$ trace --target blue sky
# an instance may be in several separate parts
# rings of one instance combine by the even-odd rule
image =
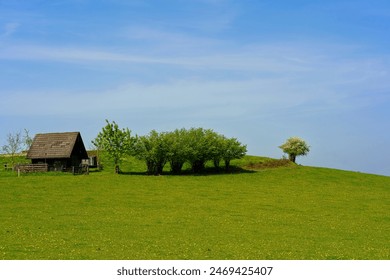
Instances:
[[[390,109],[390,2],[383,0],[330,0],[326,1],[306,0],[110,0],[48,0],[10,1],[0,0],[0,145],[4,145],[7,134],[28,129],[31,134],[46,132],[80,131],[87,147],[105,123],[105,119],[114,120],[122,127],[127,127],[140,136],[153,129],[167,131],[177,128],[203,127],[210,128],[229,137],[235,137],[248,146],[249,154],[280,158],[283,154],[278,146],[291,136],[300,136],[312,147],[309,156],[298,158],[297,163],[372,173],[390,175]]]

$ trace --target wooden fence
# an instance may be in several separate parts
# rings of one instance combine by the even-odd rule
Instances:
[[[48,170],[48,164],[44,163],[42,164],[19,164],[14,167],[15,172],[16,171],[20,170],[20,172],[47,172]]]

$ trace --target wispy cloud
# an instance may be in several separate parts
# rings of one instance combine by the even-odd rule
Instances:
[[[66,63],[74,67],[74,76],[80,71],[91,71],[103,68],[109,71],[118,67],[127,69],[129,77],[137,75],[140,65],[152,73],[158,67],[165,78],[151,83],[130,79],[107,90],[101,90],[93,93],[76,91],[62,92],[55,89],[43,89],[52,93],[48,94],[30,90],[14,92],[1,102],[5,105],[2,114],[46,114],[65,113],[86,114],[88,110],[83,104],[89,104],[93,111],[139,110],[143,109],[157,112],[161,110],[177,110],[177,108],[187,108],[189,112],[199,112],[199,108],[214,107],[213,114],[222,114],[235,112],[235,116],[268,111],[271,106],[275,110],[284,111],[294,108],[305,108],[305,113],[313,115],[331,110],[342,110],[380,101],[369,96],[373,94],[389,100],[390,84],[390,56],[373,57],[360,54],[356,46],[318,45],[306,43],[294,44],[275,43],[236,47],[228,47],[214,52],[211,48],[207,54],[191,53],[179,54],[165,53],[152,53],[148,50],[119,52],[105,48],[65,47],[30,45],[17,45],[0,47],[0,60],[24,60],[59,64]],[[163,40],[164,34],[148,30],[144,33],[132,33],[139,38],[151,38],[151,40]],[[195,39],[171,32],[167,38],[189,42]],[[25,108],[16,105],[18,100],[24,100],[26,104],[36,104]],[[77,97],[81,105],[73,104],[69,96]],[[45,110],[38,110],[39,106],[43,106],[36,100],[45,100]]]
[[[191,34],[191,35],[178,31],[168,31],[163,29],[153,28],[145,26],[133,26],[122,28],[117,35],[119,38],[127,40],[130,44],[134,44],[136,45],[142,43],[143,51],[148,50],[155,53],[175,53],[181,55],[191,53],[202,53],[221,47],[226,42],[213,38]]]
[[[11,47],[3,47],[0,51],[0,58],[7,60],[21,60],[50,61],[64,63],[82,63],[109,62],[116,63],[120,62],[127,63],[131,62],[150,63],[163,63],[163,61],[146,57],[127,55],[113,52],[103,51],[93,49],[79,48],[50,47],[35,45],[26,45],[20,46],[14,45]]]
[[[47,61],[51,62],[81,64],[90,63],[90,64],[102,62],[116,64],[130,64],[134,63],[147,64],[162,64],[175,66],[185,68],[191,68],[242,71],[256,71],[260,73],[297,73],[321,70],[321,67],[325,67],[325,70],[338,64],[339,69],[343,62],[337,61],[337,57],[332,57],[333,53],[327,53],[311,51],[316,47],[297,45],[291,45],[287,47],[280,44],[257,45],[257,46],[220,49],[214,51],[209,49],[208,54],[200,54],[196,52],[183,54],[171,53],[154,53],[147,50],[142,52],[138,51],[117,52],[103,49],[92,49],[80,47],[65,47],[30,45],[26,44],[20,45],[13,44],[11,47],[3,46],[0,50],[0,59],[7,60],[16,60]],[[354,70],[359,66],[348,63]],[[359,64],[362,61],[358,59],[355,63]],[[347,70],[345,66],[341,68]]]
[[[1,37],[6,37],[10,36],[14,33],[16,32],[20,25],[19,23],[15,22],[9,22],[4,25],[3,30],[0,36]]]
[[[157,115],[164,111],[174,115],[175,111],[186,108],[186,113],[198,116],[200,112],[205,119],[210,118],[209,113],[230,119],[244,117],[249,115],[256,116],[272,113],[276,114],[292,112],[314,116],[365,106],[378,101],[365,93],[390,90],[390,83],[372,83],[372,79],[365,81],[349,81],[349,85],[344,85],[341,77],[332,77],[329,73],[320,72],[305,76],[306,82],[302,85],[300,77],[287,75],[258,77],[250,79],[216,79],[204,77],[191,79],[191,78],[151,84],[137,83],[130,83],[104,90],[91,92],[69,91],[54,89],[43,93],[31,90],[14,92],[2,100],[3,107],[2,115],[92,115],[101,112],[132,112],[137,111],[152,115]],[[384,92],[382,98],[390,98]],[[207,108],[213,108],[210,112],[206,114]],[[20,100],[29,106],[20,105]],[[390,77],[383,76],[384,81]],[[363,71],[357,75],[364,75]]]

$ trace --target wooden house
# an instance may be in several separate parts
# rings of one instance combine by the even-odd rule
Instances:
[[[79,132],[66,132],[64,133],[54,133],[38,134],[34,137],[33,142],[27,154],[27,158],[32,160],[32,164],[45,163],[48,165],[49,170],[66,170],[75,167],[79,167],[83,159],[88,159],[88,155],[84,145],[83,141]]]

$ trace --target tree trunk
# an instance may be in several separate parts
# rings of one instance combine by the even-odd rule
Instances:
[[[197,160],[193,162],[192,163],[192,169],[194,173],[199,173],[203,171],[204,169],[205,162],[201,160]]]
[[[184,164],[184,162],[171,160],[170,164],[171,166],[171,172],[174,174],[179,174],[181,172],[183,164]]]
[[[225,171],[228,172],[230,167],[230,160],[225,160]]]
[[[220,165],[220,159],[218,158],[217,160],[217,158],[213,160],[214,166],[216,169],[219,169]]]

